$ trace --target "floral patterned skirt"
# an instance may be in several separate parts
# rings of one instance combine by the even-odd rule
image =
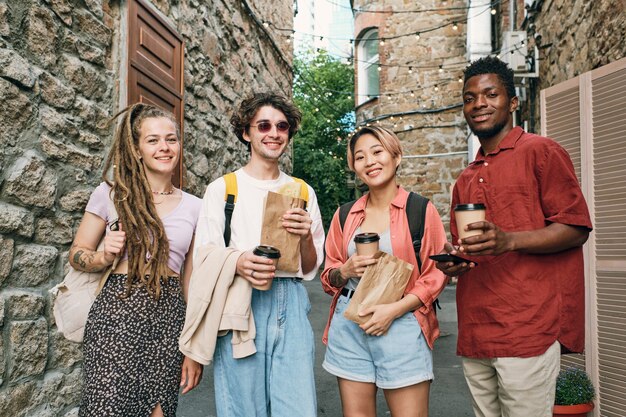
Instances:
[[[112,274],[96,299],[89,313],[84,335],[84,384],[79,416],[84,417],[103,416],[148,417],[157,404],[161,405],[165,417],[174,417],[176,413],[183,355],[178,348],[178,340],[184,323],[186,307],[178,278],[163,279],[160,298],[156,300],[149,295],[145,286],[134,286],[130,295],[124,299],[126,274]]]

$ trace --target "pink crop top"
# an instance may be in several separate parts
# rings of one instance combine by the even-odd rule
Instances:
[[[168,267],[173,271],[180,273],[183,264],[187,253],[188,253],[201,208],[201,200],[194,196],[183,191],[180,203],[172,212],[161,218],[167,236],[169,241],[169,250]],[[115,219],[108,219],[107,199],[109,198],[110,186],[103,181],[93,192],[86,207],[86,211],[96,215],[108,222]],[[127,260],[127,254],[125,254],[123,260]]]

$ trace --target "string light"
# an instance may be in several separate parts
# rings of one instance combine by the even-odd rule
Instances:
[[[381,39],[379,44],[381,45],[379,46],[384,46],[385,45],[385,41],[382,39]]]
[[[492,8],[491,10],[491,14],[494,15],[496,15],[497,12],[495,8]]]
[[[269,27],[269,22],[267,21],[263,21],[263,25],[266,29],[267,28]]]
[[[417,68],[424,69],[440,68],[453,70],[459,66],[465,66],[471,63],[469,60],[456,61],[439,64],[431,64],[417,65],[405,63],[389,64],[375,63],[380,68],[384,67],[395,68],[407,68],[409,73],[413,73],[413,70]],[[328,55],[347,60],[350,63],[360,63],[369,64],[369,61],[354,59],[354,57],[328,53],[328,51],[325,51]],[[499,51],[498,55],[494,55],[498,58],[504,53],[512,51],[519,51],[520,46],[523,46],[523,40],[507,48]],[[460,58],[457,56],[450,56],[448,57],[442,57],[437,59],[444,60],[450,58]],[[320,48],[316,49],[321,52]]]
[[[392,36],[383,38],[369,40],[377,40],[381,42],[385,40],[396,39],[414,35],[416,40],[420,40],[420,34],[437,30],[448,26],[452,26],[454,31],[458,30],[458,23],[466,22],[470,19],[479,15],[490,9],[485,7],[483,10],[478,12],[472,16],[468,13],[467,17],[460,20],[448,21],[440,25],[423,29],[417,32]],[[430,11],[440,12],[444,10],[468,10],[476,7],[484,7],[484,5],[443,8],[412,10],[390,10],[372,10],[374,11],[357,9],[349,7],[353,12],[368,13],[422,13]],[[277,31],[296,32],[291,28],[284,28],[278,27],[272,23],[267,21],[262,21],[257,18],[257,23],[261,24],[266,28],[272,25]],[[500,4],[503,0],[495,0],[492,4],[491,12],[495,15],[495,7]],[[337,40],[349,40],[352,44],[358,40],[350,38],[329,38]],[[318,35],[304,33],[304,35],[314,38]],[[325,37],[319,36],[320,42]],[[343,5],[335,4],[340,7],[344,7]],[[248,13],[253,14],[251,10]],[[278,49],[277,45],[274,46]]]
[[[444,72],[443,71],[443,65],[440,65],[438,71],[440,73]]]
[[[333,90],[328,89],[314,81],[306,82],[306,73],[302,72],[308,70],[305,68],[297,68],[296,74],[297,78],[295,82],[301,86],[307,86],[311,91],[315,91],[318,96],[314,94],[307,96],[309,100],[321,104],[327,97],[339,95],[345,97],[349,100],[359,97],[363,97],[365,95],[354,94],[353,92]],[[416,96],[415,90],[406,89],[397,91],[388,91],[384,93],[375,95],[366,95],[368,99],[376,98],[383,99],[386,97],[390,104],[395,97],[401,97],[406,94],[410,94],[410,97],[414,99]],[[446,79],[440,79],[436,84],[417,86],[425,91],[429,87],[438,92],[439,88],[455,81],[462,84],[463,78],[462,74],[454,78]],[[500,54],[505,53],[518,48],[514,47],[501,51]],[[443,68],[444,64],[440,64],[439,66],[435,66],[435,68]],[[319,107],[314,111],[324,113]],[[399,104],[407,103],[400,98]],[[398,65],[386,65],[384,66],[398,67]],[[447,69],[450,64],[445,64]],[[377,64],[381,67],[385,64]],[[420,105],[420,99],[416,103]],[[521,45],[518,42],[517,46]],[[399,65],[401,68],[403,65]],[[414,68],[411,66],[411,70]]]
[[[465,6],[447,7],[447,1],[443,0],[441,4],[445,7],[432,8],[428,8],[408,10],[369,10],[360,8],[354,8],[350,6],[346,6],[329,0],[325,0],[329,3],[340,8],[351,10],[354,13],[366,13],[375,14],[379,13],[386,14],[392,13],[393,14],[416,13],[438,12],[449,11],[456,11],[469,10],[475,8],[479,8],[484,7],[484,4],[475,5],[471,6]],[[497,0],[496,4],[502,0]]]

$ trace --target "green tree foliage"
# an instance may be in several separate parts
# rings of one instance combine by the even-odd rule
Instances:
[[[303,179],[313,187],[317,195],[324,224],[327,229],[338,206],[353,199],[353,190],[348,185],[348,179],[354,177],[347,168],[346,151],[347,139],[355,126],[353,94],[354,88],[354,78],[353,67],[342,63],[322,52],[313,57],[303,56],[295,58],[294,100],[303,113],[301,129],[294,139],[294,175]]]

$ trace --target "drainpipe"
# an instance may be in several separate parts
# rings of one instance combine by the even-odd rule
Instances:
[[[487,56],[492,53],[491,36],[491,0],[469,0],[467,27],[467,60],[472,61]],[[468,163],[474,161],[476,153],[480,146],[478,139],[473,134],[468,137]]]
[[[510,3],[509,8],[509,30],[511,31],[515,31],[516,27],[516,9],[517,3],[516,5],[516,0],[510,0],[509,3]]]

